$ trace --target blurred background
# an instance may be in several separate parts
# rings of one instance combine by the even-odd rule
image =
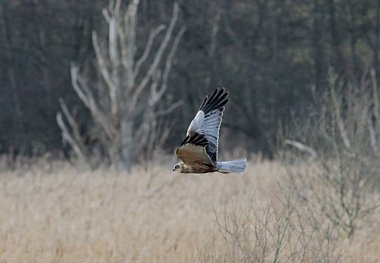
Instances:
[[[112,163],[127,160],[127,165],[142,157],[149,158],[152,150],[159,149],[171,154],[181,140],[203,97],[218,87],[225,87],[230,93],[231,100],[227,107],[222,128],[222,150],[231,146],[272,158],[283,146],[283,139],[289,138],[313,145],[310,132],[321,126],[321,121],[312,118],[323,111],[325,127],[336,127],[344,144],[344,133],[337,122],[328,120],[350,115],[350,102],[360,97],[368,117],[375,116],[377,89],[376,77],[379,73],[380,19],[380,2],[372,0],[325,0],[303,1],[252,0],[178,1],[178,7],[171,1],[124,1],[84,0],[80,1],[2,0],[0,6],[0,106],[0,154],[36,156],[50,153],[60,156],[85,158],[95,155]],[[328,137],[319,132],[317,141],[320,145]],[[139,148],[132,147],[134,139],[144,142]],[[328,109],[335,102],[334,108]]]
[[[379,262],[380,238],[380,103],[378,90],[380,34],[380,0],[215,0],[211,1],[123,0],[0,0],[0,262],[315,262]],[[220,160],[248,157],[248,165],[244,174],[211,174],[185,176],[171,171],[175,160],[174,150],[183,140],[188,126],[205,96],[224,86],[230,93],[221,129]]]

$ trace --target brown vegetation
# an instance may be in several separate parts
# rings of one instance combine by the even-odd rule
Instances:
[[[179,175],[171,172],[169,161],[165,165],[154,163],[133,168],[129,176],[106,168],[93,171],[73,167],[65,163],[40,161],[30,166],[16,165],[15,169],[9,169],[3,161],[0,176],[0,262],[234,262],[377,262],[380,258],[378,252],[380,248],[378,213],[374,211],[361,220],[354,236],[350,239],[336,227],[316,208],[306,206],[289,184],[288,175],[289,167],[277,162],[251,161],[245,175],[212,174],[208,175]],[[291,169],[308,170],[306,165],[296,165]],[[367,200],[376,200],[374,192]]]

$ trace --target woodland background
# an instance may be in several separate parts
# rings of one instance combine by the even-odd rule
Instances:
[[[169,77],[167,92],[161,101],[172,103],[182,98],[183,103],[164,117],[162,121],[176,121],[175,125],[168,126],[170,130],[161,147],[169,154],[178,145],[203,96],[218,87],[226,87],[230,92],[231,100],[225,115],[222,131],[225,148],[236,145],[250,152],[261,153],[271,158],[283,145],[283,138],[287,137],[309,143],[307,138],[296,136],[294,121],[310,120],[310,112],[316,112],[315,107],[323,108],[320,100],[329,88],[329,70],[333,72],[343,84],[335,90],[341,100],[349,90],[345,84],[350,83],[356,90],[372,70],[376,77],[379,73],[380,17],[380,2],[372,0],[349,0],[279,1],[271,0],[225,1],[179,1],[179,12],[176,27],[185,26],[185,32],[180,40]],[[95,53],[91,38],[91,32],[96,31],[98,35],[107,37],[107,27],[101,11],[109,6],[109,1],[61,1],[3,0],[0,5],[0,79],[1,87],[0,106],[0,153],[16,155],[41,155],[47,153],[70,155],[71,147],[62,143],[61,131],[56,121],[56,114],[60,111],[59,98],[63,98],[76,119],[87,144],[92,145],[97,143],[90,135],[91,118],[72,87],[69,64],[75,63],[93,79],[97,78]],[[162,24],[167,25],[170,21],[174,1],[161,1],[141,0],[137,14],[137,54],[141,54],[147,41],[150,30]],[[127,5],[124,1],[120,8],[126,9]]]

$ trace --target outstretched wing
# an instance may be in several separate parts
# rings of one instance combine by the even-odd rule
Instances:
[[[186,138],[185,138],[184,142],[190,138],[198,134],[204,136],[207,141],[207,145],[205,147],[206,152],[214,164],[217,162],[218,154],[218,149],[219,131],[223,115],[224,107],[229,100],[227,97],[229,93],[223,89],[216,89],[210,97],[206,96],[201,105],[196,115],[192,121],[188,129]]]
[[[205,147],[209,144],[205,136],[200,134],[196,134],[190,137],[188,135],[185,140],[182,142],[181,146],[177,148],[175,152],[179,159],[180,159],[186,164],[192,164],[196,163],[201,164],[205,164],[210,166],[214,166],[214,165],[209,156],[206,152],[206,148]]]

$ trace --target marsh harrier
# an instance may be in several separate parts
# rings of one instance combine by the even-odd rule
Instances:
[[[182,173],[202,173],[217,172],[228,173],[232,172],[239,173],[244,172],[246,165],[246,159],[235,160],[220,162],[218,160],[218,151],[219,131],[223,115],[224,107],[230,99],[227,98],[228,94],[223,88],[221,89],[216,89],[210,97],[206,96],[201,105],[196,115],[190,124],[185,138],[179,147],[175,150],[176,156],[182,161],[175,165],[173,171],[178,171]]]

